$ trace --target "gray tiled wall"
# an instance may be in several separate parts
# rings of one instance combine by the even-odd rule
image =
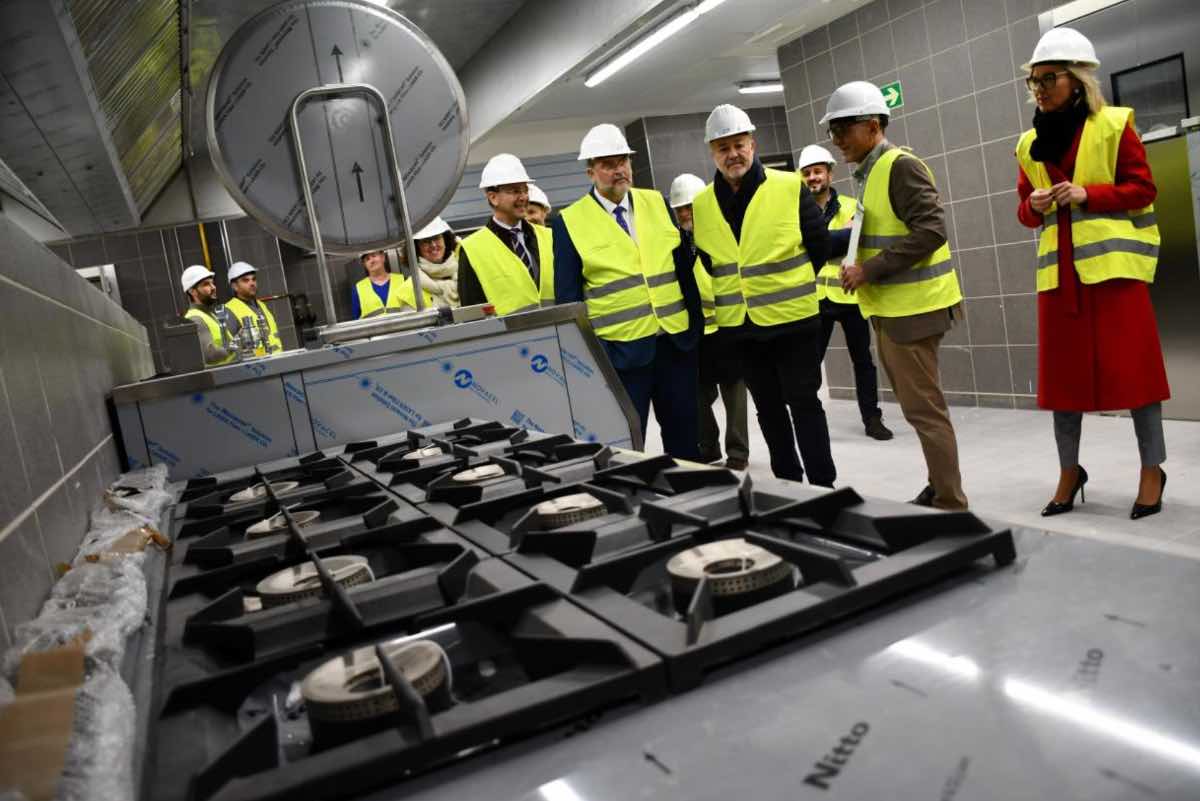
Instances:
[[[1029,57],[1038,37],[1037,14],[1057,4],[1046,0],[878,0],[782,46],[777,53],[785,88],[786,114],[793,153],[814,141],[835,151],[819,123],[829,94],[841,83],[865,79],[879,84],[901,80],[905,104],[895,111],[887,132],[890,141],[908,146],[927,161],[935,175],[947,213],[949,235],[966,302],[967,321],[947,337],[941,354],[943,386],[952,404],[1033,407],[1036,390],[1036,316],[1034,235],[1016,221],[1016,165],[1013,152],[1018,134],[1030,126],[1032,107],[1027,104],[1019,68]],[[825,362],[833,396],[853,398],[853,371],[838,328]],[[839,164],[834,175],[838,191],[852,191],[847,166]]]
[[[144,326],[73,272],[71,268],[0,213],[0,652],[10,644],[13,627],[35,615],[46,596],[54,576],[54,564],[71,560],[86,529],[88,514],[100,499],[100,493],[120,472],[118,455],[105,405],[105,394],[114,386],[148,377],[155,371]],[[121,246],[132,252],[137,242],[122,241]]]
[[[170,228],[106,235],[50,244],[51,249],[65,261],[78,268],[111,263],[115,265],[122,306],[146,327],[157,370],[164,370],[162,326],[177,323],[188,304],[177,282],[185,266],[205,263],[198,224]],[[249,218],[203,223],[211,267],[217,274],[218,297],[227,299],[233,295],[224,277],[232,261],[246,261],[258,267],[259,296],[288,293],[277,239]],[[276,319],[285,348],[297,347],[297,336],[288,299],[281,299],[269,305]],[[225,240],[229,242],[230,254],[226,253]]]
[[[680,174],[688,172],[709,180],[715,169],[704,138],[704,127],[708,112],[689,114],[641,118],[626,126],[625,133],[631,148],[638,152],[633,157],[634,185],[645,188],[655,188],[666,194],[673,179]],[[787,153],[792,149],[788,133],[786,112],[782,106],[746,109],[756,127],[755,135],[759,154],[765,156]]]

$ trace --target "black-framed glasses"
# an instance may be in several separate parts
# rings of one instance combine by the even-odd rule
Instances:
[[[827,135],[831,140],[845,136],[854,125],[874,119],[873,116],[867,115],[856,117],[831,121],[827,129]]]
[[[1071,75],[1068,70],[1046,73],[1040,76],[1035,76],[1031,75],[1024,80],[1030,91],[1037,91],[1039,88],[1043,91],[1050,91],[1057,83],[1060,77]]]

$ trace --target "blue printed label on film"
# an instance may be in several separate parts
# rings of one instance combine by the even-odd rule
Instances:
[[[354,353],[353,347],[343,346],[332,347],[332,351],[345,360],[350,359]]]
[[[284,386],[285,394],[288,400],[303,404],[307,402],[305,393],[299,386],[289,381],[285,381]]]
[[[322,420],[314,417],[312,423],[315,433],[320,436],[327,439],[333,440],[337,439],[336,432]]]
[[[569,351],[564,348],[561,352],[565,365],[587,378],[591,378],[595,373],[595,369],[589,364],[584,361],[578,356]]]
[[[545,433],[546,429],[539,424],[531,417],[521,410],[517,408],[510,417],[512,423],[522,428],[534,430],[538,432]]]
[[[165,464],[170,468],[174,468],[180,462],[180,457],[176,454],[157,441],[147,440],[147,444],[152,461]]]
[[[267,367],[265,364],[258,362],[253,362],[249,363],[242,364],[242,369],[256,377],[263,375],[266,371]]]
[[[499,404],[499,400],[496,395],[480,384],[471,371],[465,368],[461,368],[453,372],[452,380],[454,385],[461,389],[468,390],[490,405],[495,406]],[[445,364],[442,369],[445,370]]]
[[[423,426],[432,424],[428,419],[381,384],[371,382],[365,378],[359,383],[363,388],[370,390],[372,399],[401,418],[409,426]]]
[[[272,441],[272,437],[258,429],[252,424],[243,419],[224,406],[211,400],[206,408],[206,412],[212,417],[240,434],[248,440],[263,448],[268,447]]]
[[[575,438],[583,440],[587,442],[596,442],[598,438],[596,434],[590,431],[582,424],[574,420],[573,425]]]
[[[536,374],[547,376],[560,385],[565,387],[566,383],[565,378],[561,373],[552,367],[548,358],[543,354],[535,354],[530,361],[530,368]]]

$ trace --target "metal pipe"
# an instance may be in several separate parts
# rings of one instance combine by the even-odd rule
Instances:
[[[303,103],[312,98],[349,94],[361,94],[378,103],[383,123],[387,160],[398,201],[402,227],[405,234],[409,277],[414,289],[414,296],[417,312],[424,309],[423,295],[418,278],[415,243],[403,183],[403,176],[396,159],[393,134],[385,98],[377,88],[369,84],[353,83],[349,84],[329,84],[305,90],[297,95],[290,108],[290,124],[308,217],[319,268],[322,293],[328,310],[329,324],[337,323],[331,285],[305,160],[298,122],[298,110]]]

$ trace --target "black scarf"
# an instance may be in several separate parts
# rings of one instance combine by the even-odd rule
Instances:
[[[1030,154],[1033,160],[1045,163],[1058,164],[1070,148],[1078,130],[1088,117],[1089,109],[1084,95],[1081,93],[1076,96],[1071,104],[1064,109],[1050,112],[1035,111],[1033,121],[1036,137],[1031,145]]]
[[[721,173],[717,171],[714,177],[714,191],[718,204],[736,239],[740,241],[741,229],[748,206],[759,186],[766,178],[764,167],[756,155],[750,168],[741,180],[738,191],[734,191]]]

